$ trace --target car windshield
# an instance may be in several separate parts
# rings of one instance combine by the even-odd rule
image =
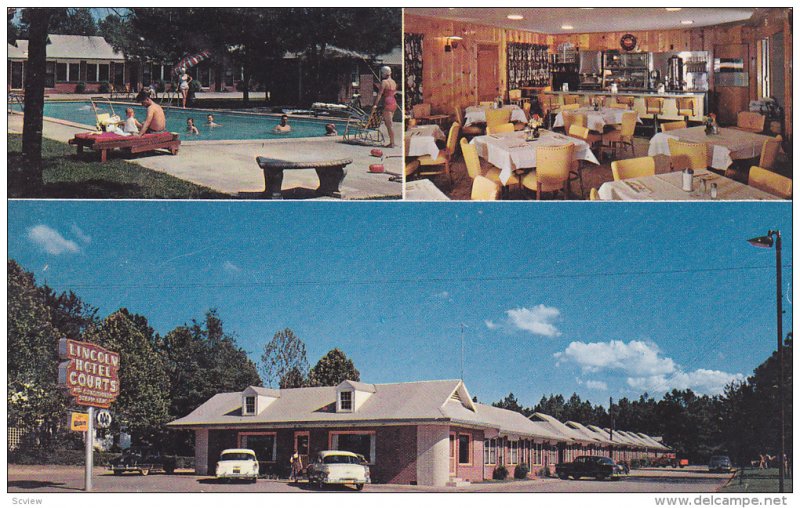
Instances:
[[[598,463],[603,464],[613,465],[614,463],[612,459],[607,457],[599,457],[597,460]]]
[[[712,462],[728,462],[731,460],[726,456],[714,456],[710,458]]]
[[[358,464],[359,462],[358,458],[353,456],[345,455],[328,455],[323,458],[323,463],[328,464]]]
[[[236,452],[234,453],[225,453],[220,456],[220,461],[240,461],[255,460],[255,457],[253,455],[246,453]]]

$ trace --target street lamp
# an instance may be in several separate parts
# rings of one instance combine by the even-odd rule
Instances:
[[[781,257],[781,235],[779,230],[769,230],[766,236],[759,237],[748,240],[751,245],[763,248],[771,248],[774,244],[776,253],[776,289],[777,311],[777,348],[780,368],[779,389],[780,425],[779,478],[779,492],[784,493],[785,459],[785,423],[784,400],[784,360],[782,339],[782,297],[781,290],[782,286]]]

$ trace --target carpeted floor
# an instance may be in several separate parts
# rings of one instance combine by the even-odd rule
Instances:
[[[458,149],[455,158],[455,162],[451,163],[452,184],[446,176],[442,175],[431,178],[435,185],[453,200],[470,200],[472,180],[469,176],[461,153]],[[570,182],[570,194],[567,199],[573,200],[588,199],[590,188],[598,189],[605,182],[613,180],[611,168],[611,158],[601,160],[600,166],[584,162],[583,177],[584,196],[581,198],[580,185],[577,180]],[[726,176],[733,178],[746,183],[749,166],[758,164],[757,161],[737,161],[733,168],[729,169]],[[526,189],[515,186],[506,190],[501,199],[506,200],[535,200],[535,193]],[[650,134],[646,136],[638,136],[634,138],[636,157],[647,156]],[[665,173],[670,171],[669,162],[669,157],[660,155],[655,157],[656,167],[656,173]],[[789,162],[782,157],[775,171],[786,176],[792,177]],[[543,195],[542,199],[553,200],[561,200],[565,198],[562,192],[557,194]],[[630,158],[634,156],[630,149],[625,152],[619,151],[619,159]],[[487,161],[480,159],[483,173],[491,166]]]

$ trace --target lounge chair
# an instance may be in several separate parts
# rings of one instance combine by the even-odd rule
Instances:
[[[353,143],[383,145],[385,141],[385,137],[380,129],[383,121],[382,117],[377,108],[373,110],[369,113],[355,106],[348,106],[349,117],[343,135],[343,141]]]
[[[181,143],[177,133],[166,132],[146,134],[142,136],[124,136],[114,133],[106,132],[102,133],[90,132],[83,132],[75,135],[68,143],[77,147],[77,154],[81,154],[86,147],[101,153],[101,162],[106,162],[108,151],[114,149],[123,149],[132,154],[154,151],[160,149],[166,149],[173,155],[177,154]]]

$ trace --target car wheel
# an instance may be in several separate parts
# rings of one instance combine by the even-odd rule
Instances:
[[[607,476],[605,474],[599,473],[595,476],[596,480],[601,481],[605,480]]]
[[[165,468],[165,473],[168,474],[174,474],[175,470],[175,468],[173,467],[167,467],[169,468]]]
[[[356,488],[358,491],[362,491],[364,487],[364,484],[362,483],[358,483],[360,484],[356,484]]]
[[[142,476],[146,476],[149,474],[150,470],[146,468],[142,468],[144,469],[140,469],[140,473]]]
[[[568,479],[568,475],[564,473],[559,473],[558,476],[561,480],[566,480]]]
[[[121,470],[113,470],[113,474],[116,476],[121,476],[123,473],[123,471]]]

